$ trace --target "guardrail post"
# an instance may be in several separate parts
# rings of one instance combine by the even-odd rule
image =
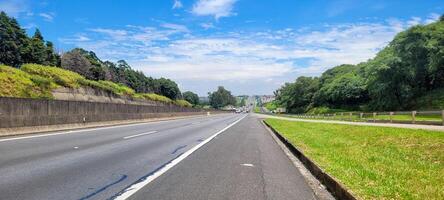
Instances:
[[[335,121],[336,117],[336,113],[333,114],[333,118]],[[444,120],[444,116],[443,119]],[[444,121],[442,122],[444,123]],[[443,110],[443,112],[444,112],[444,111]]]
[[[344,120],[343,115],[345,114],[341,112],[341,120]]]
[[[416,117],[417,111],[412,111],[412,124],[415,124],[416,122]]]
[[[443,123],[442,121],[444,127],[444,110],[442,110],[442,119]]]
[[[375,111],[373,114],[373,122],[376,122],[376,117],[377,113]]]
[[[351,111],[349,114],[350,121],[353,121],[352,118],[353,113]]]
[[[360,113],[360,118],[362,121],[363,117],[363,113]]]
[[[394,112],[390,112],[389,114],[390,118],[390,123],[393,123],[393,116]]]

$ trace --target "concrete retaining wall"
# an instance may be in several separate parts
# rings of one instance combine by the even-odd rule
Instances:
[[[148,105],[121,104],[117,103],[84,102],[80,101],[49,100],[0,97],[0,128],[14,128],[19,127],[42,126],[66,124],[73,124],[122,120],[137,120],[153,118],[202,114],[206,112],[199,109],[182,107],[172,104]]]

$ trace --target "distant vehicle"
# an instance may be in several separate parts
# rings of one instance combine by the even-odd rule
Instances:
[[[235,113],[241,113],[241,110],[237,109],[236,109]]]

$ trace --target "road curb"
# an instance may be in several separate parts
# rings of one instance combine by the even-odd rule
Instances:
[[[336,199],[347,200],[356,200],[357,198],[352,195],[345,187],[331,176],[325,172],[314,162],[309,158],[303,154],[303,152],[293,145],[284,137],[270,125],[264,120],[262,120],[265,125],[270,129],[289,150],[293,155],[297,157],[306,168],[311,172],[313,176],[317,178],[327,189]]]

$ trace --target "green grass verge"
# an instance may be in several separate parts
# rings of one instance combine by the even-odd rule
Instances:
[[[265,120],[293,144],[300,149],[323,169],[342,183],[354,193],[358,198],[367,199],[444,199],[444,132],[396,128],[361,126],[290,121],[273,119]]]
[[[323,117],[321,114],[320,116],[314,115],[313,114],[311,118],[305,118],[298,115],[286,114],[285,114],[281,116],[296,118],[310,119],[319,120],[345,120],[350,121],[350,118],[352,121],[359,122],[363,122],[370,121],[375,120],[373,119],[379,120],[390,121],[390,115],[376,115],[375,119],[370,113],[363,116],[363,118],[360,118],[359,113],[355,113],[350,117],[348,113],[344,113],[343,117],[338,113],[334,117],[331,113],[329,116]],[[427,115],[417,115],[415,118],[416,121],[422,121],[427,122],[425,121],[436,122],[442,122],[442,118],[441,114],[429,114]],[[397,114],[392,116],[392,121],[397,121],[412,122],[412,117],[411,115],[403,114]]]

